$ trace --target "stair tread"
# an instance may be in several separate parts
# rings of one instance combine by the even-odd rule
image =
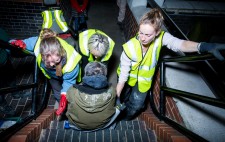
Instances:
[[[156,142],[156,136],[154,132],[154,131],[146,129],[147,130],[104,130],[93,132],[88,133],[86,132],[78,131],[70,129],[54,129],[46,128],[48,129],[43,129],[41,134],[39,142],[54,141],[80,141],[85,142],[92,141],[101,142],[106,141],[119,142],[125,141],[132,142],[138,141],[139,142]]]
[[[117,130],[122,130],[133,129],[131,130],[138,129],[145,129],[143,130],[147,129],[146,125],[144,121],[133,120],[131,121],[122,121],[118,122],[115,128]],[[49,128],[52,129],[64,129],[64,121],[58,121],[54,120],[53,122],[52,120]]]

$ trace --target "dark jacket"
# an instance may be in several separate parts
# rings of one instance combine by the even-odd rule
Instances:
[[[108,84],[104,87],[99,87],[99,82],[102,82],[101,78],[95,77],[94,81],[93,82],[93,78],[91,83],[83,83],[83,85],[75,85],[68,90],[67,93],[68,107],[66,115],[67,116],[70,123],[76,126],[81,129],[88,130],[96,129],[99,128],[104,127],[105,124],[110,121],[110,119],[114,114],[116,110],[115,108],[115,104],[116,94],[115,90],[112,86],[108,86]],[[85,78],[83,78],[83,81],[86,82]]]

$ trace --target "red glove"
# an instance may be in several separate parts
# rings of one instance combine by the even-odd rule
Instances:
[[[59,107],[56,112],[56,115],[60,116],[58,115],[60,115],[65,111],[67,104],[66,94],[61,94],[60,100]]]
[[[11,44],[18,47],[22,49],[25,49],[26,48],[26,44],[21,40],[15,40],[11,42]]]

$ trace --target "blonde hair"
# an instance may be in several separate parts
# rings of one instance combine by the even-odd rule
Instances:
[[[40,36],[41,40],[40,45],[40,53],[42,57],[42,61],[44,62],[46,66],[48,66],[48,62],[47,64],[46,60],[50,53],[51,54],[56,54],[60,56],[61,57],[65,57],[66,55],[66,54],[65,50],[64,50],[56,36],[57,34],[51,30],[49,29],[43,29],[43,30]]]
[[[109,48],[109,43],[108,38],[104,35],[97,33],[94,34],[89,38],[88,43],[88,47],[90,51],[90,53],[94,55],[94,56],[103,57],[107,52]]]
[[[140,20],[139,25],[140,28],[140,25],[147,24],[149,24],[154,27],[157,32],[161,30],[161,27],[163,23],[164,18],[163,17],[159,9],[156,8],[152,9],[148,12],[149,13],[144,14]]]

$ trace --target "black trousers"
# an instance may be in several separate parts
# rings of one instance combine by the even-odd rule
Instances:
[[[62,81],[61,80],[53,79],[53,78],[49,80],[50,83],[52,88],[53,94],[55,98],[59,103],[60,100],[62,86]]]

